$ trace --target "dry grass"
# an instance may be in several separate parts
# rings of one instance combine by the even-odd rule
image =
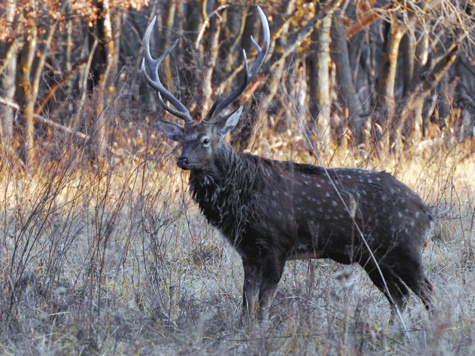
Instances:
[[[475,354],[475,257],[474,253],[475,223],[475,161],[463,152],[439,147],[412,152],[409,158],[372,157],[346,151],[324,159],[330,166],[356,166],[390,171],[416,191],[432,206],[437,222],[435,232],[424,253],[424,263],[429,277],[437,287],[438,301],[435,313],[431,318],[417,299],[411,297],[409,308],[403,315],[407,333],[398,320],[390,324],[390,309],[383,295],[372,285],[364,272],[356,266],[342,266],[327,260],[289,262],[274,299],[272,317],[268,323],[244,326],[240,323],[242,269],[239,257],[206,222],[187,193],[187,173],[175,169],[173,155],[155,156],[156,160],[132,159],[91,168],[83,164],[79,154],[21,176],[3,165],[0,186],[2,247],[0,251],[0,283],[4,291],[0,297],[0,351],[4,354],[199,354],[408,354]],[[302,137],[285,132],[279,136],[270,135],[253,151],[263,156],[316,163],[315,157],[309,155]]]

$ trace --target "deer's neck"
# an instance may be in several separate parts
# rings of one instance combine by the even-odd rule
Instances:
[[[225,237],[229,239],[231,243],[236,244],[235,238],[245,229],[249,217],[247,216],[256,200],[256,187],[258,176],[257,171],[258,167],[255,156],[248,155],[233,151],[230,147],[217,160],[212,168],[206,171],[192,171],[190,175],[190,190],[194,200],[198,203],[201,210],[207,219],[209,223],[221,230]]]

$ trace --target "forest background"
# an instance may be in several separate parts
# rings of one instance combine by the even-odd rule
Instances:
[[[361,0],[320,1],[106,0],[3,0],[0,4],[0,217],[1,221],[0,284],[5,292],[0,296],[0,349],[5,353],[224,353],[288,353],[323,352],[354,354],[432,352],[458,354],[475,354],[474,296],[475,138],[475,6],[472,0],[397,1]],[[163,137],[153,120],[176,120],[159,106],[155,92],[148,87],[140,70],[143,52],[142,39],[147,23],[157,14],[152,46],[156,57],[179,38],[179,45],[161,66],[161,81],[187,106],[195,119],[200,121],[216,98],[231,91],[242,76],[242,48],[252,62],[255,52],[250,36],[260,41],[260,24],[255,5],[260,5],[270,21],[271,51],[259,73],[238,102],[246,107],[239,126],[229,140],[235,149],[276,159],[323,165],[388,170],[422,196],[433,209],[437,224],[425,256],[429,276],[439,289],[439,311],[431,320],[415,301],[404,322],[388,324],[389,308],[357,268],[348,269],[324,260],[290,263],[276,297],[272,327],[261,325],[249,330],[239,324],[239,300],[242,272],[238,257],[206,223],[187,194],[187,174],[174,167],[177,148]]]

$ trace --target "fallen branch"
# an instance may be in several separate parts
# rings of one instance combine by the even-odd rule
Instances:
[[[53,127],[64,131],[85,140],[85,141],[91,139],[91,136],[84,134],[85,133],[75,131],[68,127],[57,123],[52,120],[37,114],[33,114],[33,118],[40,121]],[[139,160],[141,158],[131,153],[125,154],[119,152],[113,148],[108,146],[107,149],[114,155],[118,157],[125,158],[128,156],[134,158],[135,160]],[[6,99],[0,97],[0,104],[10,107],[20,112],[20,106],[16,103]]]
[[[34,119],[38,120],[47,124],[53,127],[57,128],[74,135],[83,139],[88,139],[91,138],[87,135],[80,132],[73,131],[73,130],[66,126],[57,123],[40,115],[36,114],[33,114]],[[6,99],[0,97],[0,104],[2,104],[10,107],[18,111],[20,111],[20,106],[16,103]]]

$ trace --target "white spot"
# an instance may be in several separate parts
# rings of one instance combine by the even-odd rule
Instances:
[[[331,196],[329,192],[326,192],[325,196],[328,197],[330,197]]]
[[[368,179],[368,183],[370,183],[370,184],[374,182],[370,179]]]
[[[339,204],[337,202],[333,200],[332,202],[332,206],[336,206]]]
[[[317,183],[316,186],[317,188],[321,188],[321,185]]]
[[[403,216],[401,212],[398,212],[398,217],[400,218],[404,217]]]

